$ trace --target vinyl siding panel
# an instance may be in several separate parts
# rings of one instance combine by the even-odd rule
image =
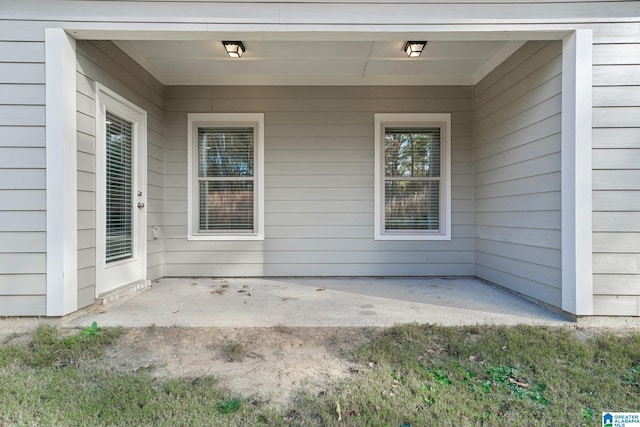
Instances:
[[[44,123],[45,119],[44,98],[44,44],[42,40],[26,41],[0,39],[0,315],[46,315],[46,247],[45,140]]]
[[[28,211],[45,210],[45,190],[39,190],[23,189],[15,190],[0,190],[0,210],[7,211]]]
[[[639,315],[640,277],[639,259],[640,253],[640,177],[640,42],[638,26],[634,32],[624,26],[610,26],[594,32],[593,61],[593,127],[593,262],[594,284],[594,315]],[[616,28],[623,33],[618,37],[610,37]]]
[[[14,84],[18,85],[27,84],[45,84],[45,68],[44,63],[12,63],[0,62],[0,82],[7,84]]]
[[[0,312],[5,316],[42,316],[46,315],[46,297],[42,295],[15,295],[12,287],[12,295],[3,295],[0,299]]]
[[[0,84],[0,103],[10,105],[43,105],[45,100],[45,89],[44,85],[31,85],[9,84]]]
[[[610,315],[613,313],[618,316],[637,316],[640,314],[639,309],[639,300],[638,296],[606,295],[594,295],[594,315]]]
[[[15,190],[19,189],[30,190],[44,190],[46,186],[46,178],[44,169],[0,169],[0,190]]]
[[[475,241],[475,274],[479,277],[555,306],[561,306],[561,200],[560,185],[561,44],[557,42],[528,42],[475,86],[474,101]]]
[[[13,252],[11,253],[0,253],[0,265],[2,268],[3,273],[14,274],[28,274],[37,273],[39,274],[46,273],[46,255],[43,253],[23,253]]]
[[[615,212],[608,210],[604,210],[600,212],[593,212],[593,232],[640,232],[640,211],[625,211]]]
[[[592,141],[594,149],[601,148],[640,148],[640,128],[594,128],[593,131]]]
[[[346,264],[340,265],[319,263],[315,262],[312,266],[312,276],[334,277],[349,276],[452,276],[455,269],[455,275],[473,275],[473,266],[461,267],[456,264],[439,264],[433,265],[421,264]],[[267,276],[277,277],[282,276],[309,276],[310,264],[267,264],[263,263],[255,264],[246,263],[241,265],[225,264],[166,264],[166,277],[203,276],[226,277],[240,276],[238,277],[252,276],[256,277]]]
[[[594,30],[594,43],[599,44],[617,44],[640,43],[640,28],[637,23],[611,23],[610,24],[597,26]]]
[[[398,251],[417,251],[421,250],[436,251],[441,244],[437,241],[377,241],[365,239],[346,239],[342,238],[334,239],[274,239],[256,242],[252,241],[243,241],[225,242],[226,251],[296,251],[303,250],[309,246],[318,251],[374,251],[379,248],[387,252]],[[176,239],[168,239],[165,246],[168,253],[175,251],[199,251],[210,250],[210,242],[204,241],[191,241]],[[454,252],[467,250],[472,244],[472,238],[461,238],[451,242],[443,252]],[[182,227],[171,235],[177,235],[183,232]]]
[[[31,211],[27,212],[21,211],[0,211],[0,231],[23,232],[39,231],[44,232],[46,231],[46,211]]]
[[[594,277],[594,294],[598,295],[608,293],[617,295],[634,296],[640,295],[640,281],[637,275],[630,274],[630,275],[619,274],[613,277],[605,275],[597,274]]]
[[[0,253],[40,253],[46,251],[46,240],[43,233],[35,232],[0,232]]]
[[[23,295],[38,296],[43,295],[46,291],[46,282],[44,274],[20,274],[18,275],[8,275],[0,277],[0,292],[7,293],[12,292],[12,290],[19,289],[19,294]]]
[[[359,276],[412,276],[473,275],[473,209],[471,137],[471,87],[419,87],[248,87],[242,88],[169,86],[167,92],[165,168],[166,276]],[[373,241],[374,181],[374,116],[375,112],[452,112],[452,177],[453,239],[449,241]],[[265,112],[265,241],[186,241],[187,208],[187,117],[188,112]]]
[[[45,147],[45,130],[44,126],[13,126],[0,126],[0,149],[7,147]],[[20,159],[15,158],[7,160],[16,161]],[[44,161],[41,166],[44,167]],[[9,161],[7,164],[12,164]]]
[[[162,173],[162,148],[163,144],[161,131],[163,116],[162,86],[144,70],[110,42],[102,41],[77,41],[77,107],[78,185],[78,305],[82,307],[93,303],[95,296],[96,253],[95,194],[96,189],[95,116],[95,83],[99,82],[147,111],[148,117],[148,167],[156,173]],[[155,222],[149,222],[149,226],[163,226],[162,217],[162,189],[157,185],[159,181],[148,178],[148,195],[149,217],[156,218]],[[163,275],[158,266],[163,264],[163,246],[161,242],[150,240],[156,244],[148,244],[148,278],[155,279]],[[151,228],[147,233],[148,239],[152,239]]]

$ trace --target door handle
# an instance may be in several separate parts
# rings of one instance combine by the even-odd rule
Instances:
[[[137,205],[137,207],[141,209],[144,208],[145,204],[141,202],[140,201]]]

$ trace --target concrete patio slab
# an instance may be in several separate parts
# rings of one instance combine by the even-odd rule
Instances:
[[[423,278],[282,278],[271,279],[246,278],[213,279],[206,278],[156,280],[150,289],[111,305],[93,307],[63,322],[65,326],[85,326],[95,321],[101,326],[143,327],[153,325],[162,326],[217,327],[264,327],[280,325],[295,327],[370,326],[381,327],[410,322],[452,325],[501,324],[565,325],[573,323],[560,315],[499,288],[472,278],[439,279]]]

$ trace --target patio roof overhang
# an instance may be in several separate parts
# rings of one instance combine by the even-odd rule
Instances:
[[[563,40],[571,31],[550,28],[543,31],[524,30],[518,26],[505,30],[467,28],[455,31],[429,26],[400,26],[397,31],[358,25],[358,31],[345,31],[344,26],[313,26],[314,30],[301,31],[298,25],[253,25],[249,31],[244,24],[225,24],[213,30],[201,31],[198,26],[186,25],[192,30],[158,31],[149,29],[136,31],[90,28],[80,28],[68,31],[77,39],[111,40],[162,83],[166,85],[449,85],[474,85],[523,45],[527,40]],[[225,53],[220,41],[228,39],[241,40],[247,45],[248,53],[239,60],[232,60]],[[429,40],[424,54],[418,58],[407,58],[401,50],[406,40]]]
[[[590,100],[585,98],[591,92],[591,29],[580,29],[580,24],[543,24],[479,25],[449,26],[445,25],[403,26],[401,31],[376,31],[377,26],[361,25],[331,26],[314,25],[314,31],[309,31],[309,26],[291,25],[267,25],[227,24],[213,26],[197,24],[117,23],[92,23],[80,22],[66,25],[65,31],[55,28],[47,33],[47,92],[57,96],[47,96],[47,149],[56,154],[62,146],[66,152],[75,153],[75,144],[61,143],[76,131],[74,122],[66,119],[75,116],[75,86],[67,84],[75,75],[75,52],[72,47],[74,39],[182,41],[223,40],[234,34],[233,39],[272,41],[276,42],[309,41],[321,43],[338,42],[342,43],[364,41],[370,43],[418,39],[448,41],[508,41],[512,47],[525,40],[563,40],[563,88],[569,96],[563,97],[562,174],[563,201],[562,208],[562,230],[563,310],[578,315],[589,315],[593,312],[591,244],[589,238],[591,231],[591,177],[590,172],[591,146],[590,142],[591,122],[585,119],[591,115]],[[72,199],[77,185],[74,175],[65,173],[65,162],[55,162],[55,156],[47,164],[47,189],[59,189]],[[48,295],[59,295],[48,302],[48,315],[60,315],[74,310],[72,305],[65,305],[64,300],[74,292],[74,283],[63,274],[59,284],[53,275]],[[53,227],[58,219],[62,219],[61,233],[72,236],[76,229],[74,224],[65,222],[65,209],[49,209]],[[72,272],[75,267],[72,260],[53,260],[47,271]],[[51,242],[50,252],[59,251],[67,239]],[[53,190],[47,192],[47,200],[55,200],[61,195]]]

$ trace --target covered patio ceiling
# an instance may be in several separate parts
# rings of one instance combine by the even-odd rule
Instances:
[[[426,35],[396,33],[396,39],[362,40],[326,40],[310,38],[294,40],[289,37],[277,39],[266,39],[249,33],[227,34],[222,38],[201,40],[119,40],[114,42],[164,85],[472,85],[476,83],[519,48],[525,42],[509,40],[432,40]],[[247,50],[241,58],[229,58],[220,40],[225,40],[242,40]],[[428,43],[420,58],[408,58],[402,48],[406,40],[424,40]]]

